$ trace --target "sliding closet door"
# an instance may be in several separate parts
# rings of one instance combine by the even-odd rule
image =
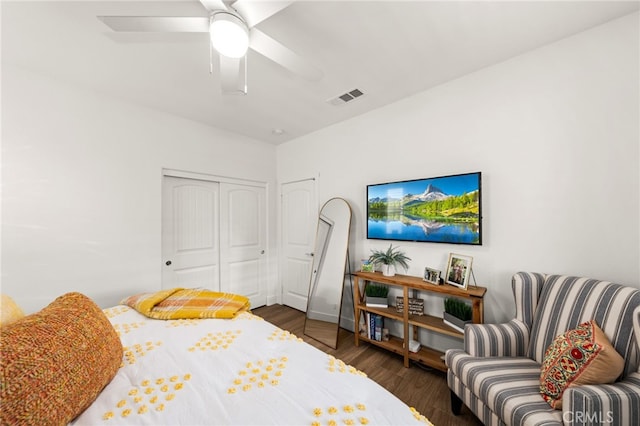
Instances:
[[[266,304],[267,297],[266,284],[267,265],[266,244],[266,188],[262,186],[255,186],[225,183],[220,183],[220,194],[221,206],[220,215],[221,291],[241,294],[249,297],[253,308]]]
[[[163,182],[162,213],[162,288],[185,287],[203,287],[215,290],[220,289],[219,278],[220,274],[219,265],[219,184],[214,182],[165,176]]]

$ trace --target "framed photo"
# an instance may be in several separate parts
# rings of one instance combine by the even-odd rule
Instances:
[[[427,267],[425,267],[423,278],[423,280],[434,284],[440,284],[440,277],[441,271]]]
[[[448,284],[465,289],[467,288],[472,266],[472,257],[451,253],[450,253],[445,281]]]
[[[375,272],[374,267],[375,265],[367,260],[363,260],[361,264],[361,272]]]

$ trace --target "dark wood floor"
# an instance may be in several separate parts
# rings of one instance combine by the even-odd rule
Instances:
[[[460,416],[454,416],[450,411],[450,396],[445,373],[413,365],[409,368],[405,368],[401,357],[367,343],[361,343],[359,347],[355,346],[353,333],[341,328],[337,350],[333,349],[303,334],[305,314],[295,309],[280,305],[274,305],[251,310],[254,314],[258,315],[277,326],[294,334],[313,346],[327,353],[364,372],[372,379],[387,389],[408,405],[415,408],[437,426],[477,426],[482,424],[464,405]]]

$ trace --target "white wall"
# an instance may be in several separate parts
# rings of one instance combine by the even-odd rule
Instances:
[[[168,168],[265,181],[269,183],[270,299],[276,298],[276,157],[278,183],[318,175],[319,202],[342,195],[353,205],[354,220],[351,250],[354,263],[385,243],[365,240],[365,184],[482,170],[485,244],[481,247],[410,243],[400,244],[413,259],[409,273],[420,275],[424,266],[444,269],[450,251],[473,256],[477,282],[490,288],[486,300],[486,321],[505,320],[513,314],[509,282],[513,272],[524,270],[592,276],[640,286],[639,66],[638,13],[488,68],[397,103],[277,147],[95,94],[2,63],[2,291],[10,294],[29,311],[35,311],[65,291],[83,291],[104,306],[116,303],[123,295],[160,288],[160,214],[161,168]]]
[[[424,243],[398,243],[412,259],[409,275],[421,275],[425,266],[444,270],[450,252],[472,255],[474,273],[479,285],[488,287],[485,303],[486,322],[504,321],[514,314],[510,283],[511,275],[519,270],[580,275],[606,279],[640,287],[640,249],[639,54],[639,17],[636,13],[466,76],[394,104],[277,147],[278,182],[295,180],[318,172],[319,202],[334,196],[346,197],[354,211],[354,236],[351,250],[354,266],[374,248],[385,248],[389,243],[365,239],[366,207],[365,188],[367,184],[478,171],[483,173],[484,246],[478,247]],[[442,310],[442,301],[430,309]]]
[[[3,64],[2,71],[2,161],[2,291],[8,293],[28,312],[35,311],[66,291],[80,291],[95,299],[102,306],[114,305],[125,295],[160,289],[161,265],[161,172],[165,168],[261,181],[268,183],[270,298],[275,294],[276,257],[275,162],[275,148],[271,145],[88,92]]]

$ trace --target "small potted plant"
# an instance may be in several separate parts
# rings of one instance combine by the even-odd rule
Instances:
[[[388,295],[389,289],[386,285],[373,283],[371,283],[365,287],[366,302],[366,306],[375,307],[388,307]]]
[[[459,299],[455,298],[446,298],[444,301],[445,310],[443,316],[444,323],[461,332],[464,332],[465,325],[472,322],[472,309],[470,305]]]
[[[395,276],[395,265],[398,264],[408,270],[408,263],[411,259],[401,251],[390,244],[389,248],[385,251],[379,250],[372,250],[372,254],[369,258],[370,262],[381,265],[381,271],[384,276]]]

